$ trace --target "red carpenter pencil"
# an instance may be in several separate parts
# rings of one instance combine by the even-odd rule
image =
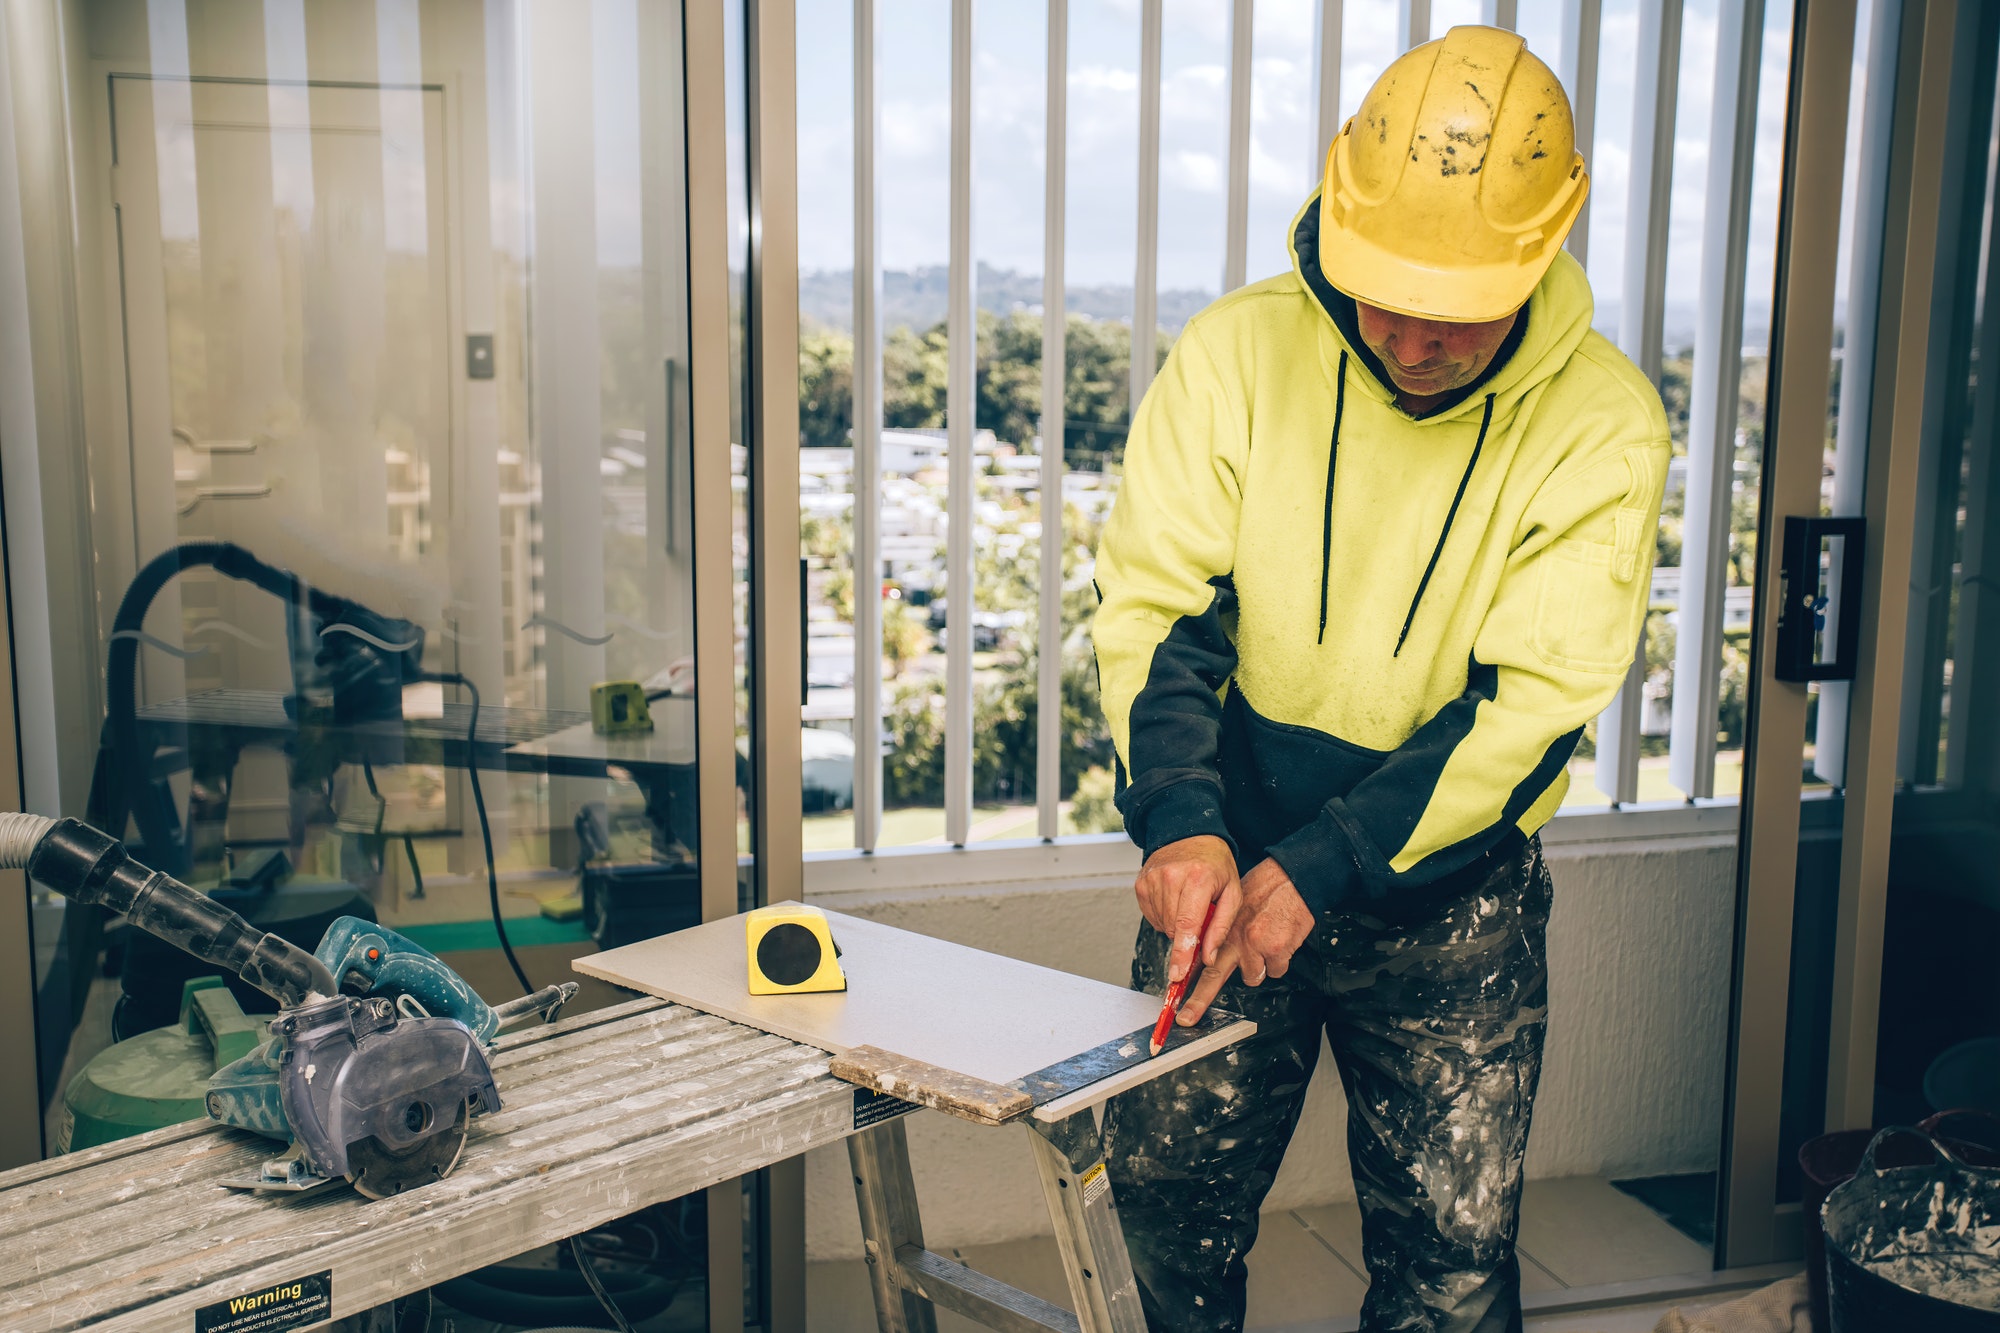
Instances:
[[[1156,1057],[1163,1048],[1178,1011],[1193,980],[1201,968],[1201,945],[1213,921],[1219,898],[1209,903],[1198,935],[1195,954],[1188,971],[1179,981],[1169,984],[1162,1010],[1151,1035],[1150,1054]]]

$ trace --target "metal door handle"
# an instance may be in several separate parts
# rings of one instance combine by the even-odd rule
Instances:
[[[1866,519],[1859,517],[1792,517],[1785,518],[1782,541],[1779,618],[1775,644],[1774,673],[1779,681],[1798,682],[1854,679],[1859,641]]]
[[[192,513],[204,500],[245,499],[266,497],[272,493],[273,487],[269,482],[264,484],[207,486],[196,488],[192,501],[176,509],[181,517]]]
[[[197,452],[213,454],[245,454],[257,452],[259,446],[256,440],[222,439],[206,440],[197,438],[190,429],[178,426],[173,428],[172,434]]]

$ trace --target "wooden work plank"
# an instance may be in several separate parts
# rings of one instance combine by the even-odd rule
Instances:
[[[502,1109],[491,1117],[492,1123],[513,1129],[525,1128],[545,1116],[550,1106],[583,1107],[599,1105],[620,1095],[615,1091],[634,1079],[642,1086],[658,1086],[669,1070],[677,1083],[699,1078],[712,1069],[725,1068],[749,1056],[785,1047],[784,1039],[760,1033],[754,1044],[737,1025],[721,1025],[720,1031],[689,1034],[685,1039],[657,1045],[640,1054],[651,1057],[622,1067],[590,1061],[580,1067],[551,1072],[522,1090],[512,1101],[502,1084]],[[505,1069],[496,1071],[496,1081],[505,1078]]]
[[[80,1301],[102,1314],[117,1308],[116,1293],[124,1292],[137,1304],[223,1282],[260,1261],[293,1262],[295,1276],[329,1267],[340,1270],[341,1250],[328,1248],[300,1257],[300,1237],[355,1239],[379,1229],[399,1232],[438,1209],[455,1206],[452,1198],[426,1200],[421,1207],[384,1218],[386,1202],[362,1206],[366,1217],[354,1217],[355,1197],[331,1193],[295,1200],[295,1206],[267,1207],[225,1226],[205,1217],[191,1243],[164,1243],[124,1252],[76,1271],[35,1277],[41,1303],[61,1306]],[[543,1240],[555,1239],[645,1205],[629,1195],[623,1175],[631,1166],[622,1160],[608,1176],[599,1175],[583,1189],[587,1203],[600,1194],[617,1206],[582,1221],[573,1216],[579,1206],[566,1183],[578,1169],[590,1175],[598,1168],[572,1161],[513,1175],[506,1184],[541,1191],[545,1218],[557,1228]],[[706,1123],[692,1135],[676,1142],[676,1152],[695,1152],[708,1129]],[[712,1120],[725,1123],[743,1111],[734,1105]],[[509,1252],[516,1253],[542,1241],[529,1240]],[[0,1299],[0,1319],[9,1315],[8,1303]],[[587,1138],[584,1156],[596,1160]],[[439,1194],[437,1185],[422,1193]]]
[[[467,1145],[504,1135],[520,1150],[542,1140],[525,1132],[568,1123],[618,1103],[625,1112],[646,1104],[647,1095],[684,1094],[707,1078],[760,1057],[800,1049],[782,1039],[752,1032],[703,1015],[700,1020],[721,1030],[720,1037],[733,1040],[726,1048],[712,1043],[677,1060],[662,1059],[655,1072],[639,1065],[622,1071],[622,1079],[592,1065],[573,1071],[568,1079],[552,1080],[539,1101],[511,1103],[501,1112],[475,1120]],[[65,1266],[65,1255],[75,1263],[93,1262],[157,1243],[180,1223],[176,1216],[149,1217],[107,1239],[99,1219],[106,1199],[88,1197],[45,1210],[38,1226],[25,1217],[36,1233],[35,1274],[44,1276]],[[233,1151],[197,1175],[185,1172],[162,1184],[214,1188],[225,1178],[247,1176],[279,1148],[275,1142],[232,1134]],[[220,1225],[268,1207],[268,1201],[246,1191],[220,1190],[210,1202],[211,1218]],[[26,1252],[14,1258],[0,1257],[0,1287],[25,1278]],[[150,1186],[137,1180],[117,1189],[117,1194],[128,1197]],[[54,1269],[42,1265],[45,1252],[57,1255]],[[660,1083],[661,1073],[671,1074],[671,1083]]]
[[[800,1048],[776,1038],[735,1028],[742,1037],[732,1066],[706,1058],[699,1068],[663,1064],[674,1080],[666,1086],[637,1074],[613,1088],[612,1098],[559,1099],[538,1109],[543,1112],[510,1125],[507,1113],[475,1120],[460,1170],[478,1160],[487,1144],[503,1136],[510,1152],[527,1153],[553,1138],[557,1140],[575,1123],[614,1101],[622,1114],[636,1115],[664,1097],[683,1096],[698,1080],[728,1074],[723,1084],[760,1076],[767,1058],[792,1058]],[[150,1213],[106,1237],[100,1219],[107,1200],[97,1200],[92,1209],[34,1228],[34,1243],[0,1259],[0,1289],[31,1274],[46,1276],[65,1265],[66,1257],[95,1263],[172,1238],[184,1219],[172,1213]],[[274,1143],[232,1132],[225,1137],[233,1151],[214,1155],[207,1170],[195,1173],[179,1169],[163,1179],[134,1181],[120,1193],[125,1199],[192,1189],[209,1194],[204,1217],[215,1229],[267,1211],[271,1200],[247,1192],[220,1189],[222,1179],[247,1174],[272,1153]]]
[[[68,1192],[84,1170],[94,1165],[153,1154],[168,1143],[207,1135],[212,1126],[206,1119],[197,1119],[34,1163],[6,1172],[7,1190],[0,1194],[0,1218],[4,1218],[10,1208],[38,1204],[43,1195],[25,1190],[39,1181],[61,1178],[48,1192],[51,1196]],[[645,996],[613,1006],[503,1035],[496,1044],[495,1067],[540,1044],[584,1034],[575,1040],[588,1042],[591,1029],[618,1024],[637,1015],[658,1014],[690,1016],[688,1009],[671,1005],[655,997]]]
[[[117,1309],[104,1309],[87,1324],[96,1333],[137,1333],[189,1327],[190,1312],[219,1290],[254,1290],[324,1267],[334,1268],[334,1317],[344,1317],[384,1304],[396,1296],[496,1262],[655,1203],[677,1198],[851,1132],[851,1088],[827,1077],[804,1094],[782,1102],[745,1105],[689,1134],[633,1143],[614,1174],[603,1160],[567,1165],[519,1186],[441,1205],[397,1224],[361,1229],[332,1243],[275,1255],[264,1254],[198,1289],[166,1290],[162,1284],[119,1292]],[[79,1321],[35,1325],[49,1333],[67,1333],[85,1325]]]
[[[136,1172],[125,1158],[80,1172],[71,1187],[44,1196],[47,1187],[0,1194],[0,1237],[23,1231],[48,1231],[69,1217],[92,1219],[105,1207],[159,1189],[245,1177],[280,1149],[278,1143],[248,1134],[184,1142],[144,1158],[144,1170]],[[600,1107],[669,1076],[677,1086],[715,1069],[785,1046],[784,1040],[697,1014],[698,1024],[707,1029],[698,1042],[656,1051],[656,1062],[631,1064],[622,1082],[591,1058],[563,1077],[521,1089],[510,1083],[504,1062],[495,1077],[505,1086],[503,1111],[473,1121],[473,1137],[484,1137]],[[217,1211],[253,1206],[243,1194],[216,1200]],[[0,1281],[6,1280],[6,1265],[0,1260]]]
[[[79,1170],[98,1164],[151,1153],[162,1145],[199,1134],[209,1123],[205,1120],[193,1120],[122,1139],[106,1144],[24,1165],[7,1172],[9,1182],[18,1180],[23,1188],[57,1177],[67,1177]]]
[[[501,1090],[503,1111],[475,1122],[474,1133],[491,1132],[547,1117],[546,1104],[556,1097],[572,1108],[599,1105],[623,1095],[616,1076],[627,1073],[648,1085],[658,1080],[660,1068],[672,1064],[683,1076],[769,1048],[778,1040],[685,1008],[660,1006],[666,1017],[647,1014],[633,1030],[581,1024],[566,1047],[550,1042],[529,1046],[524,1055],[536,1061],[527,1068],[542,1077],[522,1080],[516,1050],[502,1048],[494,1058],[496,1082]],[[92,1217],[104,1206],[139,1193],[205,1179],[217,1180],[252,1175],[263,1161],[283,1150],[277,1141],[243,1135],[221,1140],[191,1140],[180,1155],[150,1154],[138,1175],[124,1156],[104,1159],[41,1186],[0,1194],[0,1238],[22,1230],[49,1228],[72,1216]],[[176,1141],[209,1124],[204,1120],[156,1133]],[[540,1059],[551,1052],[567,1061],[549,1065]],[[646,1051],[645,1041],[660,1042]]]
[[[94,1213],[151,1193],[220,1178],[235,1169],[254,1170],[258,1162],[273,1155],[276,1143],[247,1133],[213,1134],[218,1127],[207,1121],[187,1122],[200,1135],[175,1136],[148,1154],[95,1164],[78,1173],[75,1190],[64,1189],[62,1177],[46,1178],[20,1191],[0,1192],[0,1239],[37,1232],[57,1218],[79,1211]]]
[[[119,1265],[40,1284],[44,1298],[63,1308],[79,1306],[94,1317],[121,1311],[167,1311],[160,1303],[224,1286],[254,1291],[260,1284],[332,1266],[336,1274],[336,1315],[380,1303],[366,1298],[350,1306],[339,1275],[349,1273],[348,1290],[379,1265],[424,1276],[422,1284],[383,1277],[383,1287],[401,1291],[463,1272],[642,1207],[732,1177],[745,1169],[743,1149],[754,1144],[756,1164],[781,1158],[851,1128],[851,1095],[827,1097],[832,1080],[786,1081],[785,1071],[771,1071],[766,1086],[716,1108],[716,1113],[678,1133],[636,1134],[605,1129],[575,1137],[568,1157],[534,1167],[522,1162],[471,1164],[446,1181],[400,1198],[364,1205],[365,1218],[353,1217],[355,1196],[300,1200],[302,1209],[266,1209],[259,1225],[204,1235],[195,1246],[159,1247]],[[477,1222],[502,1200],[526,1192],[537,1228],[493,1237]],[[463,1217],[465,1226],[444,1232],[445,1249],[424,1256],[424,1267],[407,1269],[409,1252],[437,1217]],[[813,1125],[802,1129],[790,1125],[791,1102],[822,1102]],[[648,1175],[672,1182],[655,1190],[639,1183]],[[7,1301],[0,1299],[0,1321],[10,1314]],[[301,1247],[301,1232],[318,1243]]]
[[[713,1016],[701,1015],[682,1006],[663,1005],[658,1011],[634,1015],[622,1024],[584,1029],[551,1037],[521,1048],[497,1048],[492,1057],[493,1067],[513,1070],[516,1081],[535,1077],[537,1069],[546,1066],[562,1067],[579,1048],[617,1049],[693,1029],[707,1030],[699,1020]]]
[[[368,1203],[348,1190],[271,1203],[245,1217],[217,1226],[197,1190],[172,1196],[179,1228],[161,1243],[115,1261],[22,1285],[0,1284],[0,1327],[17,1327],[27,1309],[93,1318],[240,1280],[245,1290],[257,1285],[260,1265],[277,1277],[335,1267],[337,1315],[377,1302],[349,1306],[337,1283],[341,1260],[377,1234],[402,1238],[413,1224],[467,1207],[479,1211],[500,1206],[482,1197],[534,1191],[541,1217],[539,1239],[517,1229],[500,1242],[460,1235],[450,1253],[431,1254],[419,1271],[434,1281],[572,1233],[657,1199],[676,1197],[852,1130],[852,1091],[825,1076],[823,1055],[792,1047],[749,1060],[739,1077],[711,1079],[703,1096],[634,1097],[615,1117],[591,1117],[540,1152],[504,1135],[469,1144],[462,1167],[441,1183],[389,1200]],[[769,1148],[772,1155],[747,1163],[710,1139],[741,1147],[752,1140]],[[635,1193],[639,1176],[672,1180],[665,1192]],[[806,1128],[794,1124],[801,1103],[818,1107]],[[383,1255],[405,1256],[398,1238]],[[650,1160],[655,1154],[673,1160],[669,1167]]]
[[[579,972],[706,1011],[844,1056],[869,1047],[961,1079],[1001,1087],[1151,1026],[1160,1011],[1157,997],[835,912],[826,912],[848,983],[844,992],[758,996],[749,995],[745,927],[740,915],[576,960]],[[1253,1034],[1255,1024],[1238,1019],[1176,1043],[1153,1059],[1123,1069],[1087,1089],[1034,1110],[1037,1119],[1054,1120]],[[912,1086],[910,1098],[974,1120],[992,1124],[934,1081]]]

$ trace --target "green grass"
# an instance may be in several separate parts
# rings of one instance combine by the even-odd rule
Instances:
[[[1642,758],[1639,763],[1637,800],[1642,803],[1683,801],[1686,797],[1669,780],[1669,759],[1664,756]],[[1610,801],[1595,787],[1595,761],[1590,759],[1578,759],[1570,763],[1571,785],[1562,807],[1563,811],[1574,812],[1608,807]],[[1739,750],[1717,754],[1713,795],[1717,797],[1734,797],[1741,791],[1742,755]]]
[[[972,842],[981,842],[1033,838],[1038,836],[1038,813],[1033,805],[978,805],[972,813]],[[893,809],[885,811],[878,845],[883,848],[915,845],[941,839],[945,832],[944,811],[939,807]],[[806,852],[851,849],[854,844],[852,811],[806,816],[803,821],[803,845]],[[1077,833],[1066,804],[1060,811],[1059,832],[1065,836]]]

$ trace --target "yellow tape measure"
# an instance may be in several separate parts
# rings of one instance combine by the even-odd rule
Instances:
[[[785,902],[753,910],[745,915],[749,993],[753,995],[846,991],[847,984],[825,914],[820,909],[795,902]]]

